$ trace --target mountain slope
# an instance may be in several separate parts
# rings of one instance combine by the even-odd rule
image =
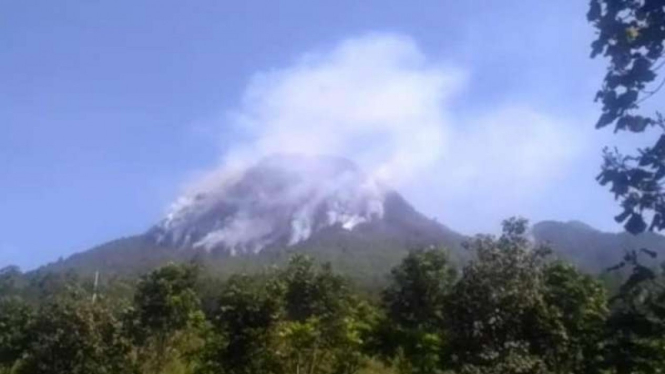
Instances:
[[[144,234],[113,241],[47,266],[41,271],[75,269],[89,273],[97,271],[127,274],[135,274],[167,261],[187,261],[194,258],[219,272],[255,269],[285,260],[292,252],[303,252],[329,262],[348,275],[362,274],[370,278],[380,278],[411,249],[433,246],[449,248],[452,258],[462,261],[466,254],[461,245],[465,237],[422,215],[395,191],[380,185],[347,160],[330,157],[306,157],[278,154],[237,173],[225,175],[211,187],[181,198],[164,220]]]
[[[163,220],[143,234],[116,240],[43,267],[40,271],[63,271],[71,269],[86,273],[138,274],[168,261],[198,261],[213,271],[226,274],[239,271],[252,271],[285,261],[292,252],[307,253],[321,260],[329,261],[343,273],[377,282],[412,249],[434,246],[447,248],[453,260],[461,264],[471,256],[461,245],[468,238],[420,214],[397,192],[376,182],[348,160],[331,157],[307,157],[291,155],[278,155],[264,159],[249,167],[225,173],[207,186],[181,198]],[[625,250],[645,247],[658,252],[665,252],[665,237],[650,233],[636,237],[626,234],[604,233],[580,222],[562,222],[546,221],[533,225],[531,232],[535,241],[549,244],[557,256],[573,263],[590,272],[599,272],[619,262]]]
[[[624,254],[628,250],[647,248],[658,253],[658,258],[654,260],[645,257],[644,260],[653,263],[659,263],[665,260],[665,237],[654,233],[646,233],[636,236],[626,233],[609,233],[600,231],[578,221],[563,222],[549,221],[544,221],[533,225],[532,234],[537,241],[549,244],[553,248],[556,255],[563,259],[571,262],[588,271],[595,272],[600,272],[620,262]]]

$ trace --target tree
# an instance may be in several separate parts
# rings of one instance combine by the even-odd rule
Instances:
[[[531,247],[525,236],[527,226],[524,220],[512,219],[504,222],[504,234],[498,239],[488,236],[479,236],[467,246],[476,253],[476,258],[463,268],[461,278],[454,286],[446,304],[446,337],[448,341],[450,360],[447,364],[457,371],[472,373],[542,373],[549,372],[545,360],[546,348],[554,336],[562,334],[560,327],[553,323],[544,296],[545,285],[542,269],[545,251]]]
[[[218,309],[213,322],[213,330],[206,340],[207,342],[201,357],[202,363],[198,373],[227,373],[234,374],[275,373],[279,372],[275,354],[270,348],[275,337],[276,326],[282,313],[282,297],[283,291],[280,285],[271,278],[264,276],[257,276],[235,275],[230,278],[224,286],[217,302]]]
[[[609,67],[596,99],[602,102],[602,113],[596,125],[601,128],[614,124],[615,132],[626,131],[637,133],[655,132],[657,139],[652,146],[638,150],[637,154],[628,156],[616,150],[605,150],[604,161],[598,180],[602,185],[610,185],[616,199],[620,199],[623,211],[615,217],[633,235],[649,230],[665,230],[665,119],[659,111],[650,116],[638,111],[645,101],[658,93],[665,84],[665,79],[657,77],[665,62],[663,54],[665,45],[665,0],[591,0],[587,19],[597,28],[598,36],[592,45],[592,57],[602,54],[609,59]],[[659,313],[663,290],[654,289],[656,274],[638,261],[638,255],[646,253],[655,257],[655,253],[648,250],[632,248],[615,268],[632,266],[632,272],[613,301],[613,310],[608,322],[607,365],[618,373],[656,373],[664,365],[661,334],[665,319],[665,313]]]
[[[383,293],[382,299],[390,319],[396,324],[404,328],[438,329],[442,326],[443,314],[443,308],[446,296],[455,280],[456,272],[451,265],[445,252],[441,250],[430,249],[411,252],[398,266],[391,271],[390,284]]]
[[[597,28],[598,36],[592,44],[592,57],[602,54],[609,59],[609,66],[601,88],[596,95],[596,100],[602,102],[602,113],[595,127],[601,128],[614,124],[615,132],[624,131],[639,133],[656,130],[660,135],[653,146],[638,150],[636,155],[626,156],[617,151],[605,150],[604,161],[598,180],[603,185],[610,185],[615,197],[621,200],[623,212],[616,217],[617,222],[622,222],[628,232],[636,234],[649,230],[665,230],[665,191],[663,187],[665,172],[665,120],[658,111],[652,117],[637,112],[643,102],[658,93],[665,84],[665,79],[658,80],[658,71],[665,63],[663,55],[665,35],[665,0],[591,0],[587,19]]]
[[[501,237],[479,236],[467,246],[476,253],[475,259],[463,268],[462,276],[452,289],[446,308],[447,323],[446,336],[448,341],[451,367],[463,373],[536,373],[589,374],[602,372],[606,322],[608,314],[608,301],[602,286],[598,281],[567,264],[547,260],[549,248],[533,244],[526,238],[527,222],[520,219],[510,219],[504,222],[504,231]]]
[[[279,359],[287,373],[307,372],[311,374],[328,373],[350,374],[358,371],[364,362],[362,351],[363,341],[362,336],[370,329],[366,319],[369,310],[368,306],[358,301],[353,295],[346,281],[332,271],[330,263],[319,267],[308,256],[296,255],[290,259],[288,266],[278,275],[284,291],[284,318],[278,326],[277,350]]]
[[[114,316],[103,302],[90,303],[88,299],[62,298],[43,305],[30,326],[30,342],[25,354],[17,368],[17,374],[123,374],[135,372],[130,358],[131,344],[123,335],[120,320]]]
[[[329,265],[319,266],[308,256],[294,255],[285,268],[252,276],[244,275],[233,275],[224,285],[218,300],[214,303],[218,309],[214,316],[212,332],[206,340],[206,346],[201,357],[200,373],[256,374],[261,373],[288,374],[298,373],[309,374],[352,374],[360,369],[365,359],[363,352],[364,341],[370,330],[370,325],[367,321],[373,314],[373,310],[355,297],[344,279],[334,273]]]
[[[15,297],[4,297],[0,299],[0,373],[3,368],[9,370],[21,359],[26,352],[30,341],[29,327],[33,318],[33,310],[24,302],[20,299]]]
[[[350,299],[350,292],[344,279],[338,275],[334,274],[329,264],[323,265],[319,270],[311,258],[303,255],[295,255],[290,259],[286,268],[280,272],[279,277],[284,286],[284,295],[286,318],[295,321],[304,321],[311,317],[328,318],[336,318],[339,314],[344,312]]]
[[[632,261],[633,272],[617,293],[611,300],[612,310],[606,324],[605,366],[617,374],[638,373],[660,373],[665,365],[665,299],[665,286],[662,274],[658,275],[651,269],[636,263],[636,255],[628,252],[626,261]]]
[[[578,271],[574,266],[561,262],[555,262],[546,266],[543,270],[544,292],[544,300],[547,306],[552,323],[561,334],[553,335],[552,343],[544,352],[546,362],[553,372],[584,374],[601,372],[602,363],[603,345],[605,322],[609,313],[606,294],[602,285],[592,277]]]
[[[411,252],[400,264],[391,271],[390,283],[382,295],[382,304],[387,317],[378,323],[379,342],[378,351],[385,358],[397,358],[399,367],[402,372],[417,373],[434,373],[440,367],[444,325],[445,301],[455,279],[455,271],[451,266],[444,251],[431,249]]]
[[[140,358],[146,371],[157,373],[162,373],[167,365],[188,366],[180,360],[197,350],[202,343],[198,333],[205,328],[205,318],[200,309],[200,302],[194,290],[197,276],[197,268],[189,265],[168,264],[142,277],[137,286],[136,294],[134,298],[134,308],[128,315],[130,332],[139,347]]]

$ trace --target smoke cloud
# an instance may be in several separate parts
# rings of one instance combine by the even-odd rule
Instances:
[[[345,40],[329,48],[308,52],[297,58],[291,66],[258,72],[251,78],[238,107],[228,112],[222,127],[239,135],[234,147],[223,152],[221,167],[201,178],[195,189],[212,188],[233,172],[264,156],[275,153],[289,153],[342,156],[354,161],[375,178],[401,191],[421,210],[444,219],[452,217],[451,210],[463,210],[482,215],[495,224],[503,217],[524,211],[530,202],[545,197],[553,183],[577,156],[584,143],[583,135],[571,125],[541,112],[525,103],[503,103],[484,113],[463,113],[455,104],[463,95],[472,73],[462,67],[429,58],[410,37],[391,34],[371,34]]]

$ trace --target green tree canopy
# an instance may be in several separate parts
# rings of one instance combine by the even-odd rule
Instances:
[[[524,220],[512,219],[504,222],[504,234],[498,239],[488,236],[479,236],[468,245],[477,257],[464,268],[460,279],[454,286],[447,305],[447,329],[451,363],[454,369],[472,372],[495,372],[500,367],[503,373],[537,373],[546,372],[544,358],[540,355],[552,335],[558,335],[560,331],[553,331],[544,297],[543,252],[531,247],[525,236],[527,226]]]
[[[384,359],[396,358],[400,371],[407,373],[434,373],[439,369],[441,360],[446,299],[455,280],[455,270],[451,265],[445,252],[441,250],[430,249],[411,252],[402,262],[391,271],[390,282],[382,295],[382,305],[386,314],[385,318],[378,321],[377,332],[379,336],[378,344],[375,348]]]
[[[599,373],[602,368],[603,340],[605,336],[605,322],[609,313],[606,293],[600,282],[589,275],[581,273],[574,266],[561,262],[556,262],[547,265],[543,270],[544,292],[544,298],[552,325],[558,334],[551,335],[551,344],[543,351],[547,364],[555,373],[576,373],[580,374]]]
[[[52,301],[42,306],[30,326],[30,342],[24,358],[19,362],[17,372],[18,374],[122,374],[135,372],[130,358],[131,348],[130,341],[124,337],[120,320],[110,312],[110,308],[100,302],[93,304],[87,299],[63,298],[56,301]]]
[[[262,373],[279,373],[274,352],[270,350],[274,336],[274,332],[279,319],[282,314],[282,299],[283,291],[279,284],[268,277],[260,276],[234,275],[230,278],[223,287],[217,302],[218,310],[215,314],[213,322],[213,330],[207,341],[202,357],[202,363],[199,373],[224,373],[239,374]]]
[[[31,307],[22,300],[16,297],[2,297],[0,300],[0,368],[11,368],[26,352],[31,339],[29,327],[32,322],[34,313]]]
[[[142,277],[137,286],[133,308],[128,314],[127,318],[130,322],[128,326],[129,333],[134,339],[139,348],[139,358],[145,370],[150,373],[162,373],[170,366],[179,366],[183,365],[184,356],[190,355],[199,348],[202,343],[199,336],[205,326],[205,320],[195,288],[198,270],[194,266],[184,265],[168,264]]]

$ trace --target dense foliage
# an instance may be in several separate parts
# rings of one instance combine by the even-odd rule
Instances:
[[[602,85],[595,98],[602,102],[602,113],[596,125],[599,129],[613,124],[616,131],[629,131],[635,133],[654,133],[657,140],[651,145],[630,156],[623,155],[617,150],[606,150],[604,165],[598,179],[602,185],[610,184],[613,194],[622,201],[623,212],[616,217],[617,222],[624,222],[626,230],[632,233],[639,233],[648,230],[665,230],[665,191],[663,187],[665,176],[665,120],[656,106],[654,115],[647,115],[643,109],[650,108],[647,100],[658,94],[665,83],[664,79],[657,76],[664,63],[665,33],[665,0],[591,0],[587,18],[598,31],[596,40],[592,43],[592,58],[601,54],[609,59],[609,66]],[[656,105],[663,103],[655,101]]]
[[[306,256],[294,255],[286,265],[269,267],[258,273],[236,275],[218,280],[191,264],[167,264],[137,279],[117,279],[96,291],[89,281],[72,273],[41,276],[39,281],[27,279],[13,269],[6,270],[0,284],[0,373],[54,373],[219,374],[484,373],[661,373],[665,367],[665,289],[659,272],[641,282],[626,283],[616,292],[608,291],[598,279],[548,255],[548,249],[534,244],[526,238],[527,226],[523,219],[506,220],[501,237],[479,236],[466,243],[472,259],[460,268],[448,259],[447,251],[431,248],[411,252],[393,270],[380,294],[358,288],[328,265],[320,265]]]
[[[615,132],[624,131],[653,135],[654,144],[638,150],[636,154],[628,156],[617,150],[605,150],[604,161],[598,180],[602,185],[610,185],[615,197],[621,201],[623,211],[614,219],[622,223],[630,234],[665,230],[665,120],[659,108],[663,101],[648,100],[657,95],[665,85],[665,79],[659,76],[659,71],[665,64],[665,0],[591,0],[587,17],[597,30],[597,38],[592,44],[592,58],[600,54],[609,59],[609,65],[601,87],[595,98],[602,103],[602,113],[595,127],[601,128],[614,124]],[[664,309],[662,278],[638,259],[644,253],[655,259],[657,253],[652,248],[636,247],[629,250],[615,269],[630,267],[632,272],[613,300],[613,310],[606,323],[609,334],[604,339],[604,364],[617,373],[661,373],[665,367],[664,347],[662,342]]]

